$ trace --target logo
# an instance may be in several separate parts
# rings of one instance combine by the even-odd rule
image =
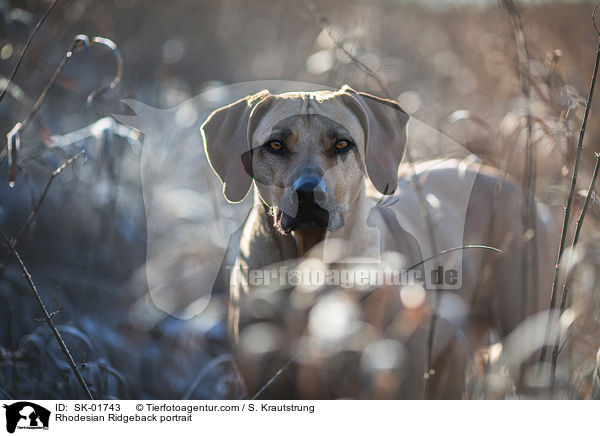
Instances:
[[[48,429],[49,421],[51,412],[43,407],[31,402],[22,401],[9,405],[2,405],[6,410],[6,428],[9,433],[14,433],[16,429]]]

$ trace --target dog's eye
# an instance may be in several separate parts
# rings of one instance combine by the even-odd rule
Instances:
[[[281,151],[283,148],[283,144],[279,141],[274,141],[276,140],[268,142],[268,146],[269,148],[276,151]]]
[[[352,144],[350,141],[342,139],[343,140],[338,140],[335,145],[336,150],[341,151],[348,149]]]

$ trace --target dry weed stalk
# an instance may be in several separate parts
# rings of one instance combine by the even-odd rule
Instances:
[[[1,101],[10,87],[15,77],[27,51],[33,39],[44,22],[48,16],[52,11],[56,5],[58,0],[54,0],[44,14],[40,19],[31,33],[22,49],[18,59],[5,86],[0,93],[0,101]]]
[[[565,310],[569,290],[568,275],[571,269],[573,260],[574,252],[578,242],[582,226],[592,197],[594,192],[594,187],[600,167],[600,154],[596,153],[596,162],[593,173],[582,210],[577,220],[575,232],[568,257],[569,257],[569,262],[567,270],[567,275],[563,284],[561,300],[560,304],[559,317],[563,314]],[[560,342],[561,336],[558,328],[552,355],[551,372],[552,377],[551,381],[554,385],[558,358],[561,349]]]
[[[85,154],[85,150],[82,150],[61,165],[52,172],[40,197],[37,202],[31,210],[28,217],[21,227],[18,233],[11,240],[11,245],[16,246],[19,240],[33,222],[46,197],[51,185],[56,177],[63,172],[66,168],[70,166],[81,156]],[[0,278],[5,270],[6,262],[10,256],[10,252],[5,255],[0,264]]]
[[[48,312],[40,296],[29,272],[23,262],[19,254],[16,250],[11,242],[2,229],[0,229],[0,233],[9,248],[10,251],[15,258],[27,281],[41,309],[45,321],[52,331],[61,349],[64,356],[89,401],[94,399],[85,381],[81,375],[66,344],[61,335],[55,326],[52,320],[52,316]]]
[[[549,310],[550,308],[544,343],[548,343],[551,328],[553,321],[553,310],[556,306],[556,300],[559,276],[560,263],[565,247],[571,210],[576,187],[581,153],[589,115],[591,109],[600,61],[600,39],[599,37],[595,61],[595,63],[588,94],[585,111],[579,135],[578,140],[570,187],[564,214],[559,248],[556,261]],[[545,360],[547,349],[544,347],[540,356],[538,373],[541,372],[542,365]],[[600,38],[600,33],[596,27],[595,14],[598,5],[597,3],[592,13],[592,19],[595,30]],[[554,389],[556,367],[553,365],[551,376],[551,389]]]
[[[7,135],[7,146],[9,157],[9,176],[8,181],[10,186],[14,186],[17,170],[17,158],[20,145],[20,136],[32,120],[45,100],[49,92],[57,81],[68,61],[76,50],[82,47],[88,48],[93,45],[101,45],[109,48],[117,60],[117,71],[113,79],[109,84],[95,90],[87,96],[88,106],[98,96],[111,89],[114,89],[120,83],[123,67],[123,63],[121,55],[115,43],[107,38],[96,36],[90,39],[87,35],[81,34],[75,37],[69,49],[66,53],[39,97],[25,119],[21,122],[16,124]]]

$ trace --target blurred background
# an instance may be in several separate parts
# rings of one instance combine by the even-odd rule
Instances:
[[[577,136],[583,115],[598,39],[591,22],[593,3],[532,1],[516,3],[525,35],[529,72],[520,65],[512,17],[504,3],[491,1],[300,1],[230,0],[214,1],[59,0],[32,42],[14,80],[0,104],[0,131],[2,137],[27,116],[77,34],[107,37],[117,45],[123,63],[119,84],[86,103],[87,95],[112,81],[119,66],[115,52],[100,44],[76,50],[21,138],[14,187],[9,187],[9,162],[3,139],[0,158],[0,227],[11,237],[19,234],[17,248],[30,272],[96,398],[222,398],[239,396],[228,352],[223,311],[224,289],[216,289],[215,302],[203,316],[180,319],[158,309],[147,296],[147,218],[140,166],[147,136],[112,119],[112,114],[133,115],[143,109],[121,103],[124,98],[168,111],[201,94],[204,109],[181,113],[185,131],[194,136],[210,110],[230,102],[231,96],[218,91],[222,86],[239,82],[274,80],[308,82],[336,89],[346,83],[355,89],[396,99],[411,116],[433,129],[442,131],[489,163],[522,181],[526,131],[525,108],[530,107],[534,118],[533,135],[537,167],[536,195],[560,214],[567,193]],[[83,398],[83,394],[59,350],[18,267],[5,245],[0,248],[0,398]],[[561,372],[568,397],[587,398],[592,395],[591,377],[600,340],[596,275],[599,256],[594,232],[588,232],[582,240],[581,272],[574,288],[580,311],[569,341],[571,364]],[[26,40],[51,2],[43,0],[17,1],[0,0],[0,89],[4,88]],[[199,146],[195,155],[202,180],[191,211],[177,209],[188,197],[167,204],[177,219],[225,222],[226,231],[236,230],[241,212],[222,212],[221,186],[205,163]],[[580,189],[586,189],[594,164],[594,152],[600,151],[600,114],[592,109],[581,162]],[[182,277],[195,278],[195,262],[221,261],[201,238],[192,248],[168,260],[181,268]],[[163,145],[154,143],[144,157],[167,176],[189,157],[171,147],[177,138]],[[427,137],[410,137],[409,145],[416,160],[440,156]],[[56,177],[46,195],[42,196],[53,170],[82,150],[86,152]],[[524,74],[531,98],[523,97]],[[35,219],[21,231],[34,209]],[[186,280],[182,292],[193,292]]]

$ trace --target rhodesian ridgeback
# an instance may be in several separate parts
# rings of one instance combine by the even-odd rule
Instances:
[[[223,193],[230,202],[242,201],[254,185],[254,205],[243,228],[235,270],[248,272],[310,265],[332,271],[346,265],[395,265],[416,271],[423,283],[367,283],[354,293],[334,281],[297,294],[293,283],[280,283],[277,288],[249,281],[247,276],[232,278],[228,318],[235,363],[249,393],[282,398],[327,398],[346,397],[377,398],[460,398],[470,351],[479,349],[487,331],[493,329],[502,339],[528,316],[545,308],[554,258],[552,224],[540,204],[535,230],[522,227],[522,190],[493,169],[470,161],[446,160],[401,166],[405,150],[409,117],[396,102],[355,91],[346,86],[336,91],[298,92],[274,95],[265,90],[214,111],[201,127],[208,161],[223,184]],[[526,245],[533,246],[537,268],[524,268]],[[322,330],[345,343],[319,342],[310,334]],[[480,247],[453,251],[448,249],[469,245],[495,247],[495,251]],[[341,311],[344,307],[354,314],[351,320]],[[360,304],[358,316],[351,304]]]

